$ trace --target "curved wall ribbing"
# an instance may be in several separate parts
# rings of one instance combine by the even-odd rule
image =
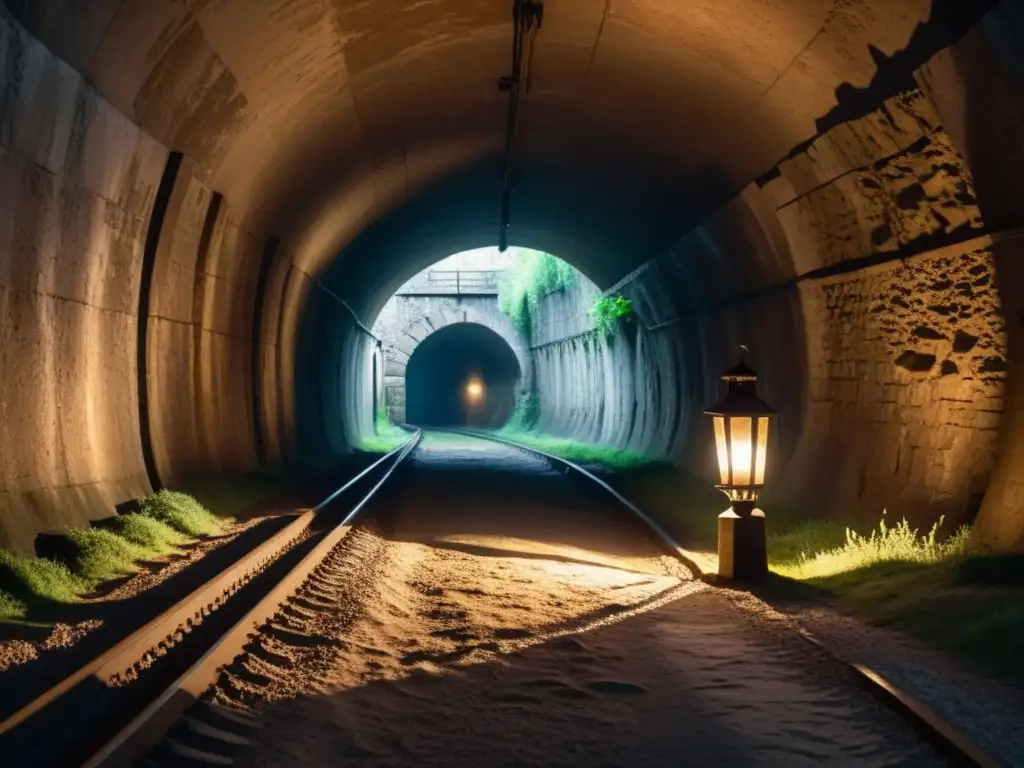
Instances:
[[[145,383],[154,462],[162,482],[175,483],[195,472],[239,473],[268,463],[345,450],[370,423],[372,341],[317,280],[368,319],[398,284],[434,257],[494,241],[501,105],[491,72],[505,74],[508,12],[461,4],[443,24],[424,4],[411,3],[384,25],[369,6],[330,5],[330,13],[281,14],[253,1],[191,4],[157,0],[91,4],[9,0],[0,19],[0,293],[4,306],[0,329],[0,544],[28,547],[36,530],[108,515],[113,504],[149,489],[140,432],[137,317],[146,233],[170,150],[183,155],[154,256],[146,329]],[[854,498],[865,508],[896,498],[903,509],[956,510],[990,477],[977,529],[984,543],[1022,546],[1024,431],[1021,386],[1021,241],[1004,233],[1018,225],[1024,125],[1013,45],[1003,44],[1020,13],[1009,2],[955,46],[928,61],[928,4],[857,3],[856,16],[804,14],[803,5],[771,4],[791,22],[756,63],[743,58],[757,29],[710,37],[673,3],[659,30],[673,45],[652,46],[649,17],[603,19],[600,3],[545,21],[531,129],[525,122],[514,241],[564,255],[604,288],[656,256],[653,266],[626,286],[647,325],[682,319],[602,358],[607,375],[578,385],[602,387],[602,421],[578,408],[550,411],[551,425],[695,463],[703,445],[695,409],[706,402],[738,342],[754,346],[768,396],[789,413],[781,427],[778,485],[799,502],[827,505]],[[813,131],[822,114],[833,130],[779,165],[779,176],[706,213]],[[850,105],[882,102],[919,62],[920,93],[859,118]],[[786,284],[819,269],[842,271],[913,251],[913,260]],[[952,302],[975,347],[933,322]],[[923,305],[896,312],[893,297],[914,286]],[[551,378],[567,398],[574,381],[568,371]],[[970,302],[946,293],[971,282]],[[270,263],[264,259],[271,234],[280,240]],[[715,51],[686,43],[719,40]]]

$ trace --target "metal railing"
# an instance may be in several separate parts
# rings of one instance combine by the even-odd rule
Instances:
[[[397,291],[395,295],[497,295],[502,270],[427,270],[406,283]]]

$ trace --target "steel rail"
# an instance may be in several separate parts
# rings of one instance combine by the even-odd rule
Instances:
[[[418,430],[401,445],[384,456],[318,505],[312,513],[320,512],[341,493],[389,458],[397,454],[397,458],[374,485],[346,515],[320,538],[313,548],[248,611],[212,644],[205,653],[133,719],[122,728],[84,763],[82,768],[107,768],[130,765],[158,743],[163,736],[217,679],[224,667],[240,654],[251,636],[277,613],[292,594],[296,592],[329,554],[350,533],[352,521],[419,443],[422,433]]]
[[[1007,765],[976,745],[961,731],[946,721],[928,705],[869,666],[843,657],[809,631],[799,628],[796,634],[847,669],[859,684],[900,714],[956,764],[981,768],[1000,768]],[[431,428],[431,431],[447,432],[498,443],[543,457],[556,465],[561,465],[595,482],[648,526],[655,538],[692,570],[696,578],[704,578],[702,571],[686,550],[645,513],[605,482],[574,462],[532,447],[490,434],[451,428]]]
[[[417,444],[421,434],[417,431],[399,446],[382,456],[334,491],[314,507],[300,514],[283,528],[242,556],[212,579],[89,661],[5,718],[0,723],[0,736],[17,735],[19,726],[30,726],[46,717],[47,709],[91,677],[109,689],[110,682],[133,670],[151,654],[162,655],[174,639],[190,632],[199,618],[230,602],[230,597],[300,540],[326,508],[340,496],[391,459],[392,463],[374,486],[332,530],[322,535],[321,542],[313,551],[318,553],[323,541],[339,542],[348,531],[349,523]],[[137,685],[145,685],[145,671],[140,671]],[[291,583],[295,568],[285,578]],[[278,595],[280,590],[275,587],[270,595]],[[224,646],[223,635],[217,645]],[[261,600],[260,605],[269,599],[269,595]]]

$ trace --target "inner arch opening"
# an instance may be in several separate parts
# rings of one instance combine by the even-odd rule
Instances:
[[[411,356],[406,369],[406,410],[408,423],[422,426],[462,426],[491,429],[500,427],[508,421],[515,406],[517,388],[522,374],[516,355],[506,341],[493,330],[477,323],[457,323],[441,329],[424,339]]]

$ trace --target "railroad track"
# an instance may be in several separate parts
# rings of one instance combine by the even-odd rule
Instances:
[[[913,728],[938,747],[955,765],[974,766],[981,768],[1000,768],[1007,765],[976,745],[961,731],[946,721],[923,701],[894,683],[876,670],[856,660],[843,657],[807,630],[801,629],[797,633],[806,641],[847,668],[858,683],[907,720]],[[544,458],[554,465],[588,479],[601,487],[647,526],[655,539],[670,553],[679,558],[697,578],[704,578],[713,583],[715,577],[705,574],[685,549],[651,518],[607,483],[582,467],[564,458],[495,435],[469,430],[438,428],[432,430],[495,442]]]
[[[195,591],[0,721],[0,762],[5,766],[86,766],[92,768],[129,765],[147,753],[217,679],[221,669],[241,652],[250,635],[277,613],[345,538],[354,519],[418,444],[422,434],[416,429],[402,445],[393,450]],[[211,707],[210,719],[216,724],[198,726],[231,737],[230,728],[243,721],[239,715]]]

